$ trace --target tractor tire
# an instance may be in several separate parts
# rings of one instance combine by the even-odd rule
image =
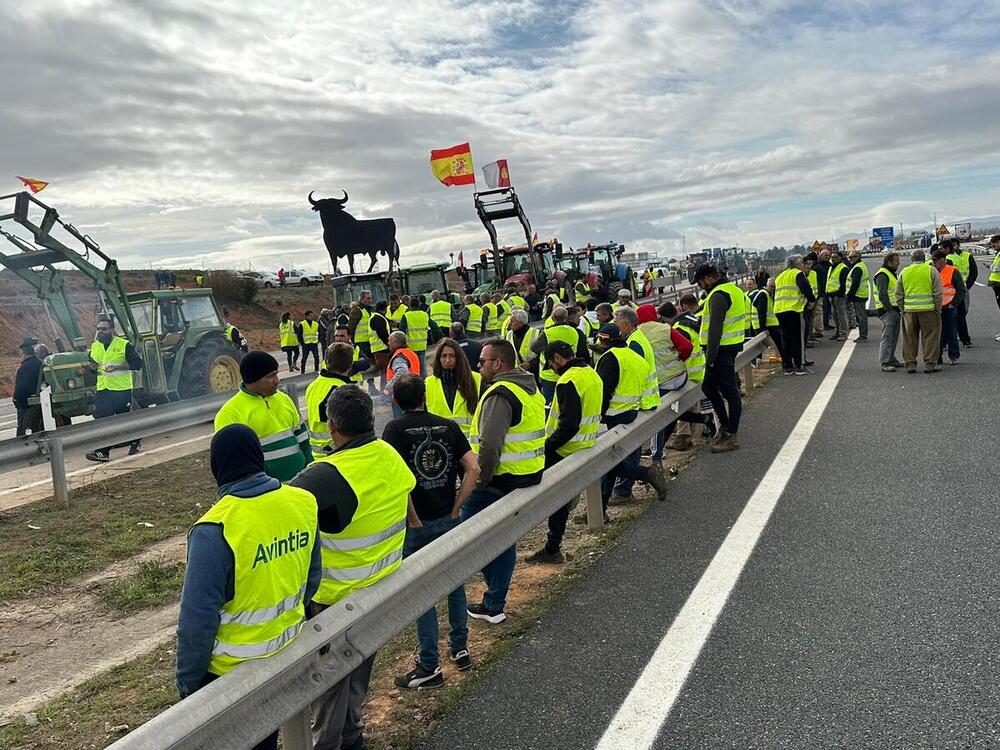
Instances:
[[[202,340],[194,350],[185,356],[182,375],[178,384],[178,394],[182,400],[212,393],[235,391],[240,383],[239,362],[243,355],[222,338],[210,337]]]
[[[618,291],[624,287],[618,278],[614,276],[614,280],[609,282],[607,286],[609,297],[613,302],[617,302]]]

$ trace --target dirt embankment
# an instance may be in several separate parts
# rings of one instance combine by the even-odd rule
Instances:
[[[20,360],[18,347],[25,336],[33,336],[56,352],[55,337],[65,338],[65,334],[54,321],[50,322],[44,306],[32,287],[8,271],[0,271],[0,397],[8,397],[12,394],[15,374]],[[261,289],[254,303],[249,305],[217,300],[219,307],[228,310],[230,322],[240,328],[252,349],[276,350],[278,346],[277,325],[283,311],[289,311],[295,320],[301,320],[307,309],[319,310],[332,304],[329,288],[312,286],[307,288]],[[73,310],[84,336],[90,336],[99,309],[96,288],[79,272],[65,272],[65,283],[71,298]],[[122,275],[127,292],[155,289],[153,271],[123,271]],[[195,270],[176,271],[179,287],[195,288]]]

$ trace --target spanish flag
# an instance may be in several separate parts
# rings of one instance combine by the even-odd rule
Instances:
[[[50,184],[47,182],[35,179],[17,176],[18,181],[19,180],[34,194],[39,192]]]
[[[434,176],[446,186],[475,184],[475,176],[471,151],[469,143],[464,143],[449,148],[431,151],[430,158],[430,164]]]

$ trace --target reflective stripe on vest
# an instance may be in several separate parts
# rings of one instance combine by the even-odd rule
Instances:
[[[564,457],[576,452],[593,446],[598,433],[601,419],[600,413],[603,399],[603,385],[600,377],[593,368],[586,366],[576,366],[568,369],[559,377],[557,388],[568,383],[577,392],[581,405],[581,419],[576,433],[562,446],[556,449],[557,454]],[[558,429],[559,413],[558,395],[552,401],[546,425],[546,437],[550,436]]]
[[[942,306],[948,306],[954,299],[956,294],[956,290],[954,286],[953,277],[957,269],[953,266],[946,265],[938,271],[941,278],[943,294],[942,299]]]
[[[449,408],[441,380],[433,375],[429,375],[425,381],[426,408],[429,413],[449,419],[457,423],[464,435],[468,437],[471,426],[472,413],[469,409],[460,391],[456,390],[454,400],[451,408]],[[481,376],[475,372],[471,372],[477,392],[481,389]]]
[[[395,310],[388,310],[386,316],[389,320],[398,324],[408,310],[407,306],[400,304],[398,304]]]
[[[295,404],[287,394],[279,391],[266,399],[246,391],[242,384],[240,390],[221,407],[214,420],[214,428],[216,432],[231,424],[242,424],[248,426],[257,435],[263,450],[267,474],[282,481],[288,481],[307,464],[300,444],[309,439],[309,431]]]
[[[90,349],[89,356],[97,365],[97,390],[120,391],[127,391],[133,389],[133,377],[125,355],[128,339],[115,335],[107,348],[98,339],[93,342]],[[116,369],[110,373],[105,370],[108,366],[112,366]]]
[[[707,340],[710,323],[710,302],[713,295],[720,293],[727,295],[730,301],[730,305],[725,316],[720,342],[721,346],[742,344],[745,338],[744,330],[747,312],[746,307],[746,295],[731,282],[726,281],[713,288],[704,302],[700,336],[701,340]]]
[[[706,366],[706,359],[704,350],[701,346],[700,341],[700,337],[698,331],[692,327],[683,323],[675,323],[674,326],[679,330],[686,333],[692,345],[692,351],[688,359],[683,361],[688,373],[689,380],[696,383],[703,383]]]
[[[632,411],[638,410],[645,389],[648,366],[645,359],[627,347],[615,347],[605,352],[601,357],[612,356],[618,360],[619,370],[619,381],[611,398],[605,416],[615,416]]]
[[[505,337],[515,348],[515,352],[517,356],[517,360],[516,364],[520,365],[524,362],[530,360],[534,355],[531,351],[531,345],[537,338],[540,335],[538,329],[526,325],[527,331],[523,337],[519,348],[515,343],[515,332],[511,330],[507,332]]]
[[[354,591],[371,585],[398,569],[402,556],[408,495],[416,483],[412,473],[395,450],[385,442],[377,439],[355,448],[338,450],[317,460],[335,466],[357,496],[358,506],[347,528],[336,534],[320,533],[323,577],[314,601],[328,605],[335,603]]]
[[[372,325],[372,321],[377,318],[385,321],[387,331],[389,327],[388,320],[380,313],[376,312],[371,314],[369,322],[369,330],[368,339],[370,348],[373,353],[388,350],[387,343],[383,342]]]
[[[896,290],[898,281],[896,276],[891,270],[882,265],[875,273],[874,278],[877,279],[879,275],[884,275],[887,279],[887,295],[891,303],[894,303]],[[885,308],[881,301],[880,297],[876,292],[875,299],[875,303],[876,311],[883,311]]]
[[[860,267],[861,271],[861,276],[858,288],[853,297],[855,299],[867,300],[870,295],[869,282],[869,274],[867,266],[864,261],[860,261],[852,267],[849,272],[852,278],[854,274],[854,269]]]
[[[404,318],[406,323],[407,329],[406,333],[409,346],[413,351],[418,352],[425,351],[427,347],[429,323],[430,319],[428,313],[422,310],[410,310],[405,313]]]
[[[245,660],[266,657],[280,651],[297,636],[305,621],[304,598],[317,529],[317,509],[315,497],[306,490],[282,486],[251,499],[224,495],[197,523],[218,524],[233,555],[234,597],[219,610],[220,621],[208,668],[210,673],[222,675]]]
[[[545,329],[546,341],[550,344],[557,342],[563,342],[567,344],[576,352],[578,340],[577,329],[567,324],[558,324]],[[539,379],[556,383],[559,379],[559,375],[553,370],[547,367],[547,363],[544,352],[539,354]]]
[[[328,452],[332,449],[333,445],[327,422],[320,419],[320,407],[329,397],[332,392],[339,387],[350,384],[337,377],[328,377],[321,374],[307,386],[305,397],[310,444],[313,450],[315,459],[317,453]]]
[[[439,300],[430,304],[430,317],[438,326],[447,330],[450,326],[452,322],[452,307],[450,303],[444,300]]]
[[[318,321],[310,321],[302,320],[300,324],[302,331],[302,340],[305,345],[318,344],[319,340],[318,331]]]
[[[361,307],[361,316],[355,329],[353,337],[355,342],[361,343],[365,343],[369,342],[370,332],[370,319],[371,315],[367,309]]]
[[[287,347],[298,347],[298,340],[295,333],[294,324],[290,319],[289,321],[280,323],[279,325],[280,345],[282,348]]]
[[[469,437],[469,441],[474,452],[479,453],[479,422],[483,404],[496,390],[505,389],[513,395],[521,404],[521,417],[518,423],[510,426],[506,432],[500,454],[500,460],[494,474],[527,475],[542,471],[544,466],[545,416],[544,399],[538,391],[530,395],[518,385],[504,381],[497,381],[492,384],[483,395],[473,416]],[[503,398],[496,394],[495,398]]]
[[[649,321],[639,325],[638,330],[643,333],[651,346],[655,361],[655,367],[658,386],[656,401],[658,405],[660,400],[659,388],[666,388],[668,383],[685,374],[686,370],[685,366],[674,346],[671,336],[672,331],[671,326],[657,321]]]
[[[467,330],[469,333],[478,334],[482,333],[483,329],[482,323],[483,319],[483,308],[479,305],[474,303],[466,306],[469,313],[468,325]]]
[[[818,273],[814,270],[810,270],[807,278],[811,289],[814,295],[814,296],[818,296],[819,292]]]
[[[483,304],[483,308],[486,312],[486,319],[485,332],[494,332],[499,331],[500,323],[498,316],[498,306],[491,302]]]
[[[773,307],[775,314],[786,312],[803,312],[806,304],[806,297],[799,288],[796,280],[802,271],[794,267],[786,269],[779,274],[775,281],[775,292]],[[757,317],[754,310],[753,318]]]
[[[904,311],[909,312],[930,311],[936,309],[933,294],[931,267],[922,263],[907,265],[900,274],[899,281],[904,286]]]
[[[842,262],[831,268],[828,272],[827,282],[825,291],[829,294],[834,294],[840,291],[844,288],[847,269],[845,264]]]

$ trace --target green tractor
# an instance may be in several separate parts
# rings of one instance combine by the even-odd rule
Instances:
[[[333,277],[330,284],[332,288],[333,306],[348,310],[352,302],[357,302],[360,298],[362,291],[371,291],[373,304],[388,299],[390,292],[389,278],[387,272],[377,272],[365,274],[345,274]]]
[[[443,297],[454,305],[459,305],[461,301],[460,294],[450,291],[445,272],[449,265],[444,262],[421,264],[399,269],[402,285],[403,293],[413,297],[420,294],[425,295],[429,303],[431,291],[437,290],[442,293]]]
[[[134,375],[136,401],[141,405],[166,402],[236,389],[240,383],[239,362],[242,355],[227,336],[227,325],[221,316],[210,289],[146,291],[126,294],[116,261],[104,253],[95,241],[60,219],[56,211],[25,191],[0,197],[0,223],[12,220],[32,233],[30,241],[0,227],[0,235],[12,244],[18,252],[0,253],[0,264],[33,287],[46,310],[53,329],[55,352],[44,359],[41,385],[50,385],[53,414],[57,424],[66,424],[75,416],[92,414],[97,374],[90,368],[89,349],[93,339],[89,325],[83,330],[76,318],[65,284],[65,272],[55,265],[67,262],[93,282],[98,292],[98,312],[111,318],[119,334],[128,339],[144,359],[144,369]],[[104,262],[103,270],[89,261],[92,255]],[[57,323],[65,338],[56,331]]]

